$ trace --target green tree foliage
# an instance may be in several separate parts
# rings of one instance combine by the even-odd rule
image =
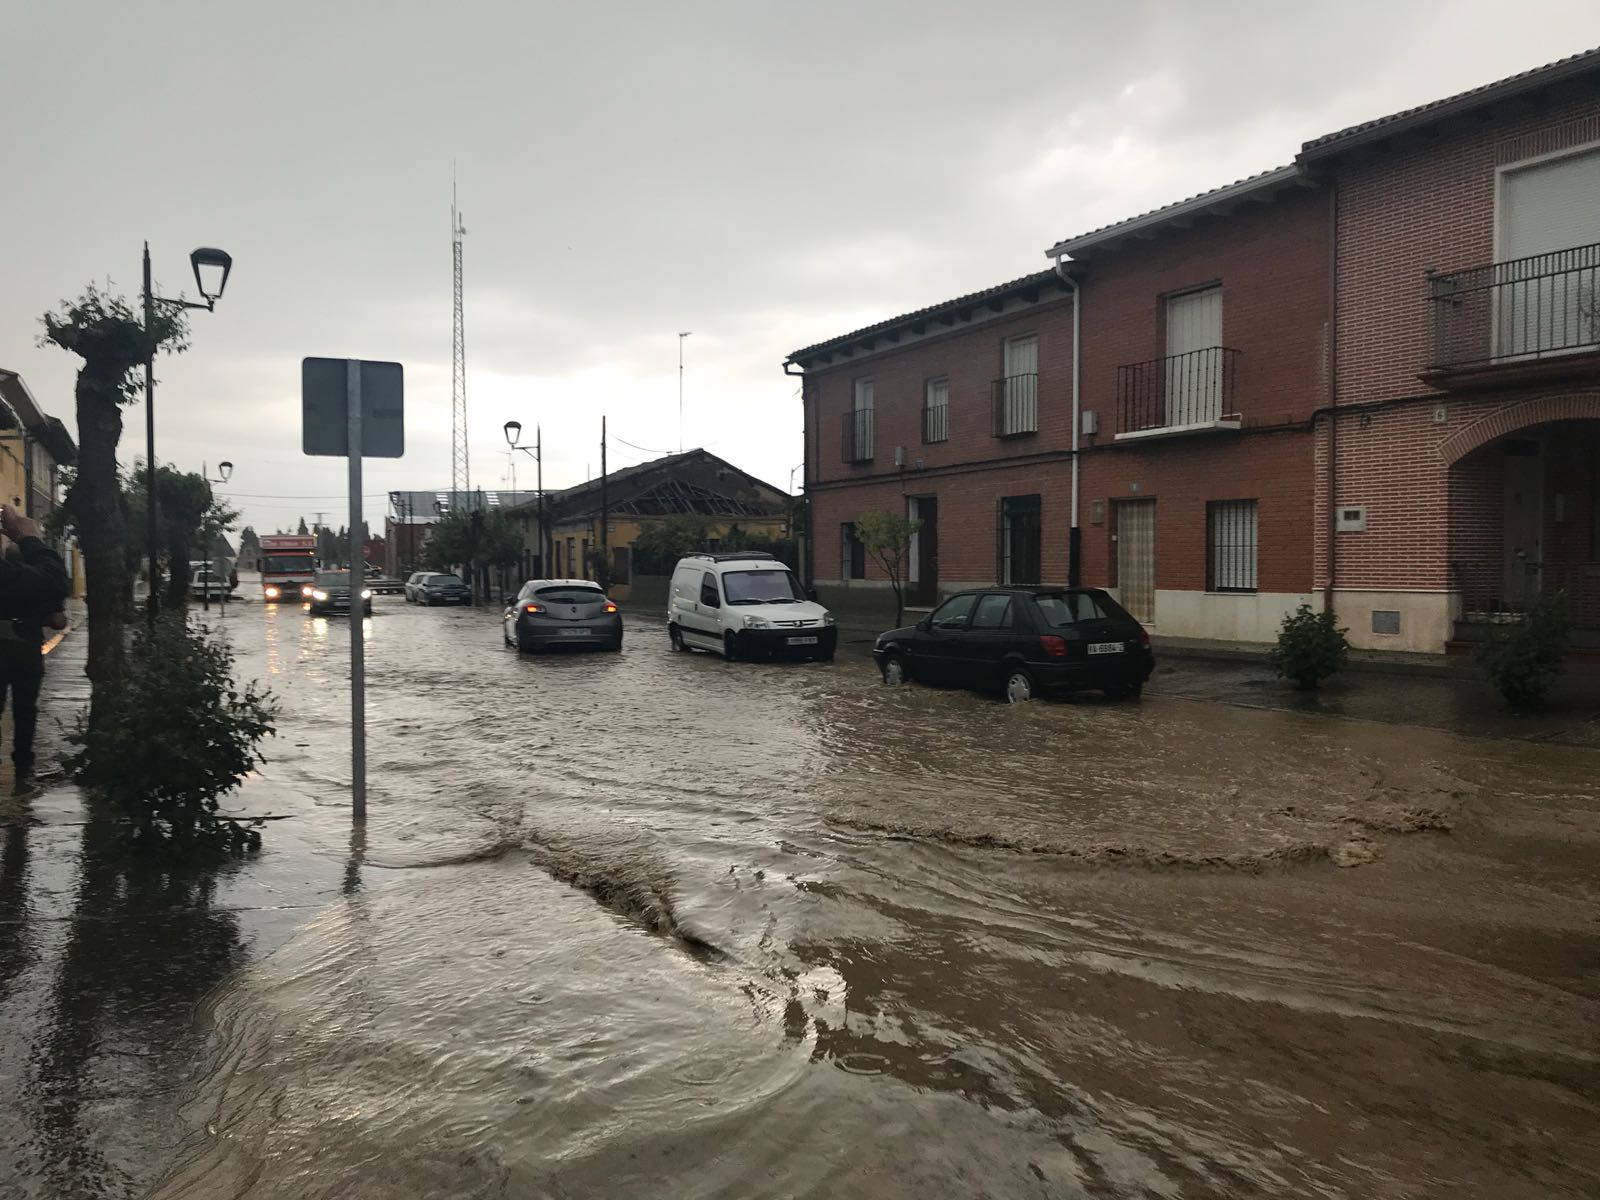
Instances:
[[[922,522],[889,511],[877,510],[861,514],[855,521],[856,536],[867,552],[884,571],[891,585],[896,603],[896,627],[902,622],[904,605],[903,591],[911,540]]]
[[[296,532],[300,536],[308,536],[310,532],[304,517],[300,517]]]
[[[1278,676],[1290,678],[1300,689],[1315,690],[1322,680],[1335,674],[1347,664],[1349,650],[1346,630],[1338,626],[1335,615],[1330,612],[1314,612],[1310,605],[1303,603],[1283,620],[1276,646],[1269,651],[1268,660]]]
[[[140,395],[136,371],[159,352],[176,353],[186,348],[187,327],[182,309],[158,305],[148,324],[120,297],[102,293],[91,285],[78,299],[44,315],[41,344],[57,346],[82,358],[75,386],[79,457],[69,501],[75,513],[86,570],[89,642],[87,672],[91,682],[91,721],[97,721],[109,695],[121,687],[128,667],[125,634],[131,589],[125,545],[125,523],[116,452],[122,431],[121,406]]]
[[[239,513],[214,495],[205,476],[160,465],[156,472],[157,504],[157,554],[165,556],[168,566],[168,607],[181,608],[186,605],[192,560],[209,560],[215,540],[234,527]],[[133,568],[149,554],[146,490],[148,475],[138,461],[124,483],[124,506],[129,520],[128,553]]]
[[[498,510],[453,510],[443,515],[433,528],[426,548],[430,569],[444,571],[463,565],[497,567],[513,565],[520,559],[523,547],[520,531],[510,518]]]
[[[1480,667],[1506,700],[1517,709],[1537,708],[1562,669],[1571,627],[1570,604],[1567,594],[1563,591],[1540,600],[1520,620],[1496,628],[1478,648],[1476,658]]]
[[[673,571],[678,560],[687,554],[703,548],[709,539],[712,526],[708,518],[697,514],[681,514],[651,523],[641,530],[633,544],[633,570],[648,575],[666,575]]]
[[[277,704],[253,682],[241,689],[233,679],[233,656],[227,645],[188,625],[182,614],[168,613],[152,629],[137,633],[130,656],[127,686],[108,698],[98,719],[73,735],[78,748],[69,762],[80,781],[114,804],[131,823],[136,843],[192,851],[217,850],[235,854],[260,845],[257,828],[219,814],[219,803],[262,761],[259,744],[274,732]]]

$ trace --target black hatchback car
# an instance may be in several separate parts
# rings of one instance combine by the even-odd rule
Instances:
[[[914,626],[880,634],[873,651],[886,683],[897,684],[907,680],[1000,691],[1008,702],[1020,702],[1048,693],[1099,689],[1114,698],[1139,695],[1154,666],[1148,634],[1111,596],[1099,589],[995,588],[956,594]]]

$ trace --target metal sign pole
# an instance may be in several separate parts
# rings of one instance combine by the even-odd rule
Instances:
[[[366,777],[364,709],[364,571],[363,555],[355,550],[362,519],[362,421],[361,382],[362,364],[360,360],[347,360],[348,464],[349,468],[350,608],[351,722],[352,768],[352,816],[357,822],[366,819]]]

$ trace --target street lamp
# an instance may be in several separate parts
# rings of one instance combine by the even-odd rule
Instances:
[[[229,461],[223,461],[219,463],[219,479],[212,482],[227,483],[231,475],[233,468],[233,464]]]
[[[154,306],[159,303],[179,308],[214,310],[215,303],[221,298],[231,271],[232,256],[216,247],[200,247],[191,252],[190,260],[197,287],[205,303],[154,296],[149,246],[146,240],[143,249],[143,282],[142,295],[145,326],[148,331],[153,323]],[[149,593],[147,607],[148,620],[153,624],[159,609],[159,579],[157,559],[158,522],[157,514],[154,399],[153,346],[145,362],[146,433],[147,437],[147,520]]]
[[[215,539],[209,536],[209,532],[203,523],[202,531],[207,534],[207,543],[204,548],[206,556],[204,564],[205,574],[202,583],[202,609],[209,612],[209,600],[210,584],[214,574],[215,556],[212,552]],[[224,460],[218,464],[218,478],[211,478],[207,464],[202,464],[202,475],[208,485],[213,483],[226,484],[231,476],[233,468],[231,461]],[[220,602],[225,617],[228,588],[222,590]]]
[[[544,510],[545,500],[542,484],[542,434],[540,427],[536,426],[536,440],[532,447],[518,444],[523,426],[515,420],[504,423],[503,430],[510,450],[528,453],[536,459],[537,467],[538,520],[540,532],[540,573],[547,576],[549,571],[549,542]],[[512,454],[512,492],[516,493],[515,474],[515,458]]]

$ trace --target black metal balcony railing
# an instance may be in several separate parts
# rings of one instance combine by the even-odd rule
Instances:
[[[1165,428],[1213,424],[1234,410],[1234,393],[1239,351],[1220,346],[1118,366],[1120,429],[1123,433]]]
[[[948,402],[924,406],[923,412],[922,439],[925,444],[944,442],[948,440]]]
[[[1548,356],[1600,350],[1600,247],[1599,243],[1446,273],[1428,274],[1432,340],[1427,364],[1433,370],[1533,360]]]
[[[854,411],[844,414],[842,446],[842,458],[845,463],[867,462],[873,459],[873,413],[870,409]]]
[[[992,395],[995,436],[999,438],[1022,436],[1036,433],[1038,428],[1038,390],[1036,374],[1019,374],[995,380],[992,385]]]

